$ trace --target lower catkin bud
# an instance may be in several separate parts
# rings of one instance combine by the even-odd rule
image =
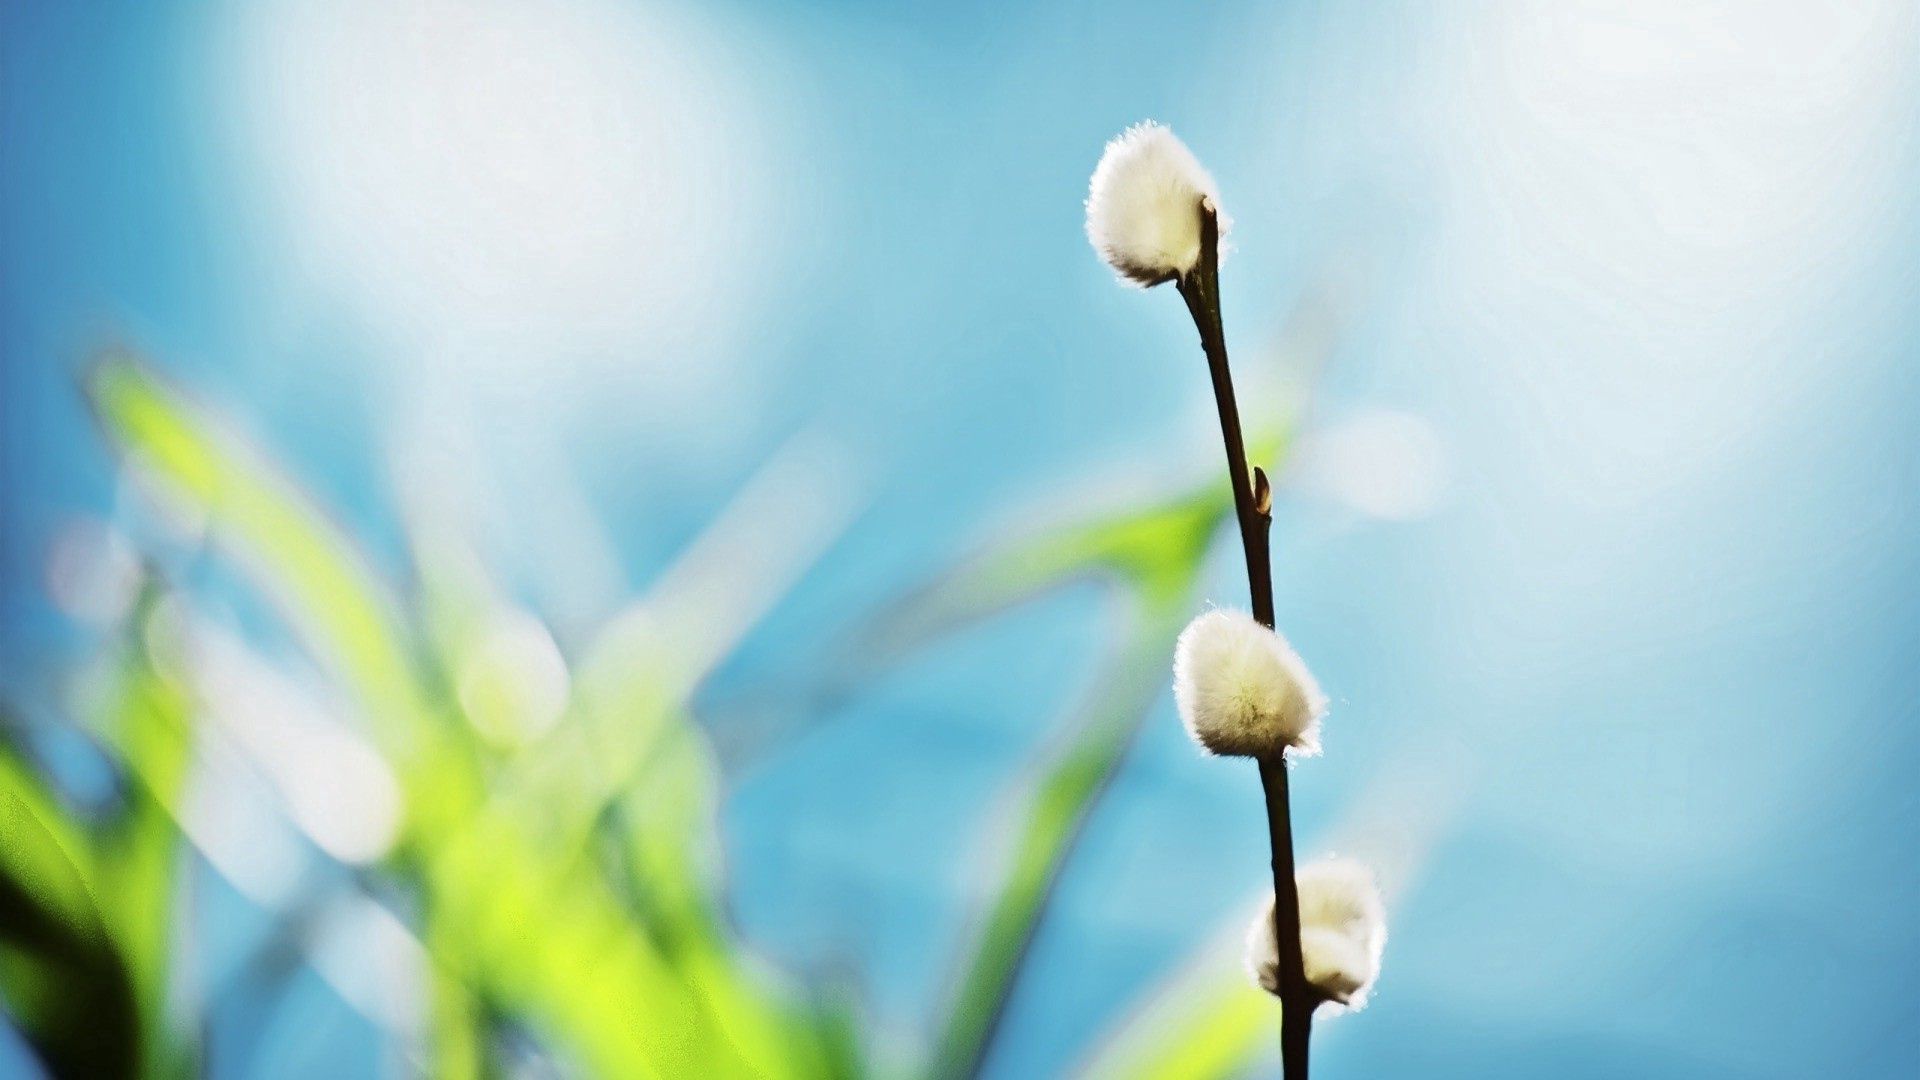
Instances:
[[[1177,640],[1174,669],[1176,702],[1183,722],[1195,741],[1216,755],[1276,758],[1290,750],[1299,756],[1319,753],[1319,724],[1327,701],[1304,664],[1285,639],[1242,612],[1217,608],[1194,619]]]
[[[1302,957],[1307,981],[1329,1000],[1352,1009],[1362,1008],[1378,974],[1386,936],[1383,907],[1371,873],[1361,864],[1350,859],[1326,858],[1301,866],[1296,876],[1300,904]],[[1273,906],[1271,901],[1249,930],[1247,963],[1254,980],[1270,993],[1279,994],[1278,965]]]

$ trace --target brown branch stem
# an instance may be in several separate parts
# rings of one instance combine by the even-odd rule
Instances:
[[[1201,252],[1194,269],[1176,280],[1196,324],[1207,360],[1225,448],[1230,481],[1248,575],[1253,617],[1271,630],[1274,625],[1270,546],[1270,488],[1266,475],[1248,463],[1224,337],[1219,291],[1217,211],[1205,200],[1200,204]],[[1305,978],[1301,946],[1287,771],[1283,757],[1259,761],[1268,824],[1274,892],[1274,927],[1277,946],[1277,983],[1283,1012],[1281,1038],[1283,1077],[1287,1080],[1307,1080],[1311,1016],[1321,997]]]

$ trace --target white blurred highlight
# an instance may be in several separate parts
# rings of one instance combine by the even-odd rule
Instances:
[[[431,973],[430,957],[424,946],[393,913],[371,898],[348,891],[329,904],[310,933],[307,957],[316,972],[355,1010],[410,1038],[424,1033],[426,1012],[424,997]]]
[[[313,693],[255,656],[238,638],[188,611],[178,598],[170,598],[154,614],[146,636],[157,667],[175,673],[193,691],[212,730],[229,743],[270,784],[289,817],[322,851],[343,862],[362,865],[384,855],[397,836],[403,807],[398,783],[377,751],[322,706]]]
[[[1432,513],[1443,501],[1448,480],[1445,449],[1430,423],[1415,414],[1389,409],[1368,409],[1303,434],[1294,448],[1285,482],[1298,492],[1327,499],[1370,518],[1400,521],[1416,519]]]
[[[1821,378],[1820,359],[1785,334],[1857,281],[1901,233],[1877,226],[1902,199],[1897,151],[1913,124],[1920,67],[1913,45],[1920,17],[1909,3],[1718,3],[1658,2],[1475,5],[1437,20],[1430,44],[1434,82],[1410,88],[1417,131],[1433,136],[1444,200],[1434,279],[1441,300],[1483,333],[1459,343],[1482,359],[1465,371],[1490,377],[1463,392],[1513,402],[1535,444],[1500,461],[1503,470],[1528,471],[1527,482],[1578,492],[1589,505],[1646,507],[1652,492],[1686,497],[1686,485],[1738,458],[1771,417],[1801,407],[1800,385]]]
[[[274,798],[245,761],[215,740],[202,740],[177,818],[180,828],[213,869],[249,901],[268,912],[287,913],[304,894],[304,857],[283,817],[274,811]],[[429,969],[427,950],[393,914],[365,895],[349,890],[328,899],[313,925],[300,932],[300,950],[315,973],[360,1014],[410,1043],[419,1037],[424,1013],[421,997]]]
[[[483,422],[463,394],[451,393],[417,403],[409,418],[390,429],[388,463],[422,567],[440,567],[450,561],[470,590],[491,590],[489,567],[507,577],[527,579],[533,593],[532,599],[557,633],[583,632],[604,622],[630,589],[615,543],[555,439],[537,435],[514,438]],[[485,540],[484,554],[473,546]]]
[[[524,610],[502,605],[486,616],[469,648],[462,653],[457,679],[457,693],[463,712],[485,738],[499,746],[516,746],[529,742],[548,732],[560,719],[568,703],[571,682],[567,665],[551,634],[540,620]]]
[[[688,681],[665,689],[676,696],[692,690],[692,684],[714,668],[841,535],[861,505],[864,484],[849,453],[820,432],[800,434],[778,449],[655,583],[642,600],[617,617],[606,633],[608,651],[594,660],[595,668],[636,649],[668,653],[664,672]]]
[[[249,901],[267,912],[288,913],[307,894],[312,884],[304,880],[307,861],[285,814],[285,805],[252,757],[219,731],[203,728],[195,749],[192,769],[175,816],[181,830],[213,869]],[[347,888],[327,900],[312,925],[299,932],[300,951],[317,975],[362,1016],[399,1036],[403,1047],[417,1043],[423,1029],[423,991],[430,968],[425,947],[392,913],[362,893]]]
[[[1457,820],[1475,783],[1475,761],[1467,749],[1460,745],[1431,739],[1390,751],[1349,803],[1346,815],[1318,841],[1320,849],[1358,858],[1371,870],[1384,903],[1390,907],[1418,881],[1429,859]]]
[[[288,238],[289,254],[412,355],[448,374],[506,376],[517,385],[543,384],[591,362],[599,375],[642,373],[654,390],[707,373],[676,354],[675,346],[725,332],[765,256],[762,179],[769,174],[770,110],[746,97],[720,33],[695,19],[712,14],[599,0],[425,0],[416,3],[350,2],[242,5],[233,9],[228,61],[213,91],[238,109],[239,162],[267,216]]]
[[[126,536],[107,522],[93,518],[74,518],[63,525],[54,536],[49,548],[46,568],[46,584],[51,598],[64,613],[88,625],[103,627],[118,623],[130,610],[138,594],[142,577],[141,559]]]
[[[196,747],[194,761],[175,816],[182,831],[208,861],[242,895],[265,911],[281,910],[298,895],[306,857],[268,785],[231,746],[219,738],[202,738]]]

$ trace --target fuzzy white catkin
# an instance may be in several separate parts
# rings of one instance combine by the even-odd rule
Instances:
[[[1365,866],[1353,860],[1328,857],[1304,865],[1297,870],[1296,881],[1300,902],[1302,956],[1306,978],[1332,1001],[1351,1009],[1362,1008],[1378,974],[1386,937],[1384,910],[1375,881]],[[1278,993],[1276,937],[1273,928],[1273,905],[1271,901],[1250,928],[1248,938],[1248,966],[1256,982],[1270,993]]]
[[[1306,757],[1319,752],[1319,726],[1327,700],[1303,662],[1283,637],[1239,610],[1215,609],[1196,617],[1180,635],[1175,649],[1174,686],[1179,715],[1193,738],[1207,750],[1218,755],[1274,758],[1289,752]]]
[[[1092,176],[1087,203],[1087,234],[1095,249],[1124,280],[1147,287],[1173,279],[1192,270],[1199,260],[1201,244],[1199,210],[1204,199],[1217,211],[1220,235],[1224,238],[1230,223],[1223,211],[1213,179],[1171,130],[1150,120],[1133,126],[1108,144]]]

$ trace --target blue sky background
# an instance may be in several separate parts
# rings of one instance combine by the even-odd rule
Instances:
[[[1236,221],[1226,317],[1253,411],[1283,407],[1263,386],[1295,303],[1335,287],[1346,311],[1313,407],[1316,426],[1390,410],[1421,418],[1445,462],[1431,514],[1382,522],[1306,492],[1284,499],[1275,520],[1282,624],[1335,698],[1325,757],[1299,772],[1296,813],[1308,851],[1404,804],[1420,817],[1375,1006],[1324,1028],[1317,1056],[1325,1076],[1903,1077],[1920,1069],[1913,770],[1920,764],[1918,315],[1920,20],[1909,6],[1139,4],[701,5],[27,4],[0,7],[0,688],[29,715],[47,715],[88,638],[46,599],[44,563],[63,521],[96,514],[143,538],[153,516],[119,484],[74,383],[92,349],[129,342],[264,445],[397,577],[403,568],[398,490],[453,485],[490,560],[568,645],[671,560],[757,465],[798,432],[825,432],[854,462],[865,510],[704,692],[714,711],[807,678],[836,630],[1038,508],[1217,467],[1205,380],[1177,299],[1117,288],[1081,237],[1080,199],[1104,139],[1147,116],[1173,124],[1213,171]],[[984,818],[1088,680],[1111,602],[1087,588],[1024,609],[930,652],[730,775],[724,837],[739,929],[774,965],[813,980],[852,977],[887,1045],[921,1042],[970,899]],[[1143,989],[1259,890],[1265,865],[1252,773],[1197,759],[1164,701],[1073,863],[988,1071],[997,1078],[1056,1075]],[[372,1063],[371,1036],[315,982],[263,1038],[274,1074],[319,1076]],[[273,633],[219,567],[180,568],[260,635]],[[1208,595],[1237,599],[1236,561],[1222,550]],[[582,514],[612,541],[582,555]]]

